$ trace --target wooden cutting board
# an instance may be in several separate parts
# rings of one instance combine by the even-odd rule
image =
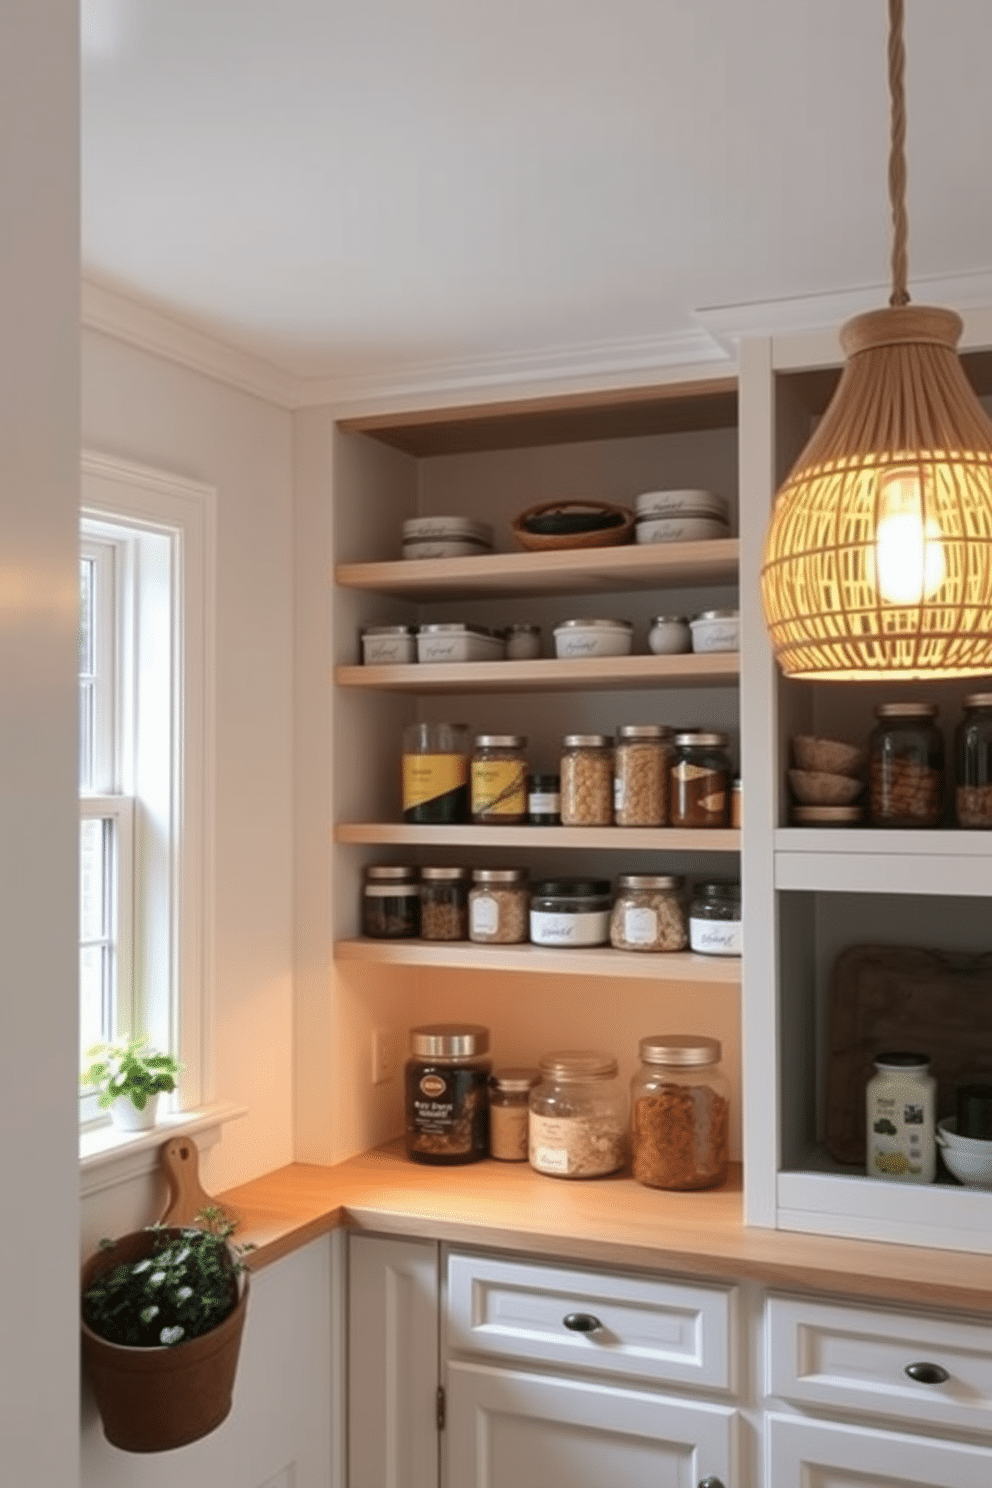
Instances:
[[[852,946],[840,955],[834,965],[829,993],[826,1110],[826,1145],[831,1156],[840,1163],[865,1163],[865,1088],[878,1052],[898,1050],[922,1052],[931,1056],[931,1072],[938,1081],[938,1119],[955,1114],[956,1087],[982,1076],[989,1080],[992,1069],[992,953],[969,955],[903,947]]]

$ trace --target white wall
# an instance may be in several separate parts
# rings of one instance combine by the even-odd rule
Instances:
[[[82,350],[82,440],[84,447],[207,483],[217,490],[216,761],[211,1000],[213,1032],[207,1050],[207,1095],[249,1107],[248,1117],[225,1126],[223,1138],[201,1161],[201,1178],[208,1193],[238,1183],[292,1160],[292,602],[292,462],[290,413],[183,367],[96,332],[85,331]],[[152,1217],[138,1210],[147,1201],[145,1185],[135,1195],[135,1224]]]

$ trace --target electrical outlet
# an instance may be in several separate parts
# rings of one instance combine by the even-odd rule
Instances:
[[[387,1029],[377,1029],[373,1032],[372,1053],[372,1078],[374,1085],[391,1081],[395,1074],[395,1059],[392,1032]]]

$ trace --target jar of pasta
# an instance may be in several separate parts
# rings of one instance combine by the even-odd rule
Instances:
[[[665,825],[668,814],[669,775],[672,756],[672,730],[662,725],[644,724],[640,725],[623,725],[618,728],[614,757],[614,818],[617,825],[627,827],[649,827]]]
[[[564,737],[560,768],[560,812],[562,825],[589,826],[611,825],[613,820],[613,739],[604,734],[572,734]]]
[[[688,931],[684,897],[684,878],[673,875],[629,874],[618,877],[617,895],[613,905],[610,923],[610,944],[618,949],[642,951],[676,952],[685,950],[688,945]]]
[[[729,794],[731,775],[730,761],[727,752],[728,737],[724,732],[693,730],[677,733],[674,738],[674,757],[670,774],[671,790],[669,806],[669,825],[681,828],[716,828],[728,826],[730,818]]]
[[[939,710],[936,704],[924,702],[897,702],[878,705],[874,711],[878,721],[869,745],[869,811],[872,825],[882,827],[938,827],[942,819],[944,774],[943,737],[936,721]]]
[[[728,1168],[729,1085],[720,1067],[721,1045],[716,1039],[689,1035],[656,1035],[639,1040],[641,1066],[631,1081],[631,1125],[633,1177],[646,1186],[676,1190],[705,1189],[724,1183]]]

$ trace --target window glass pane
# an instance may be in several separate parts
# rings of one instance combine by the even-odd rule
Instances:
[[[90,792],[93,786],[94,740],[95,719],[94,714],[94,685],[92,680],[80,677],[79,717],[79,788],[81,792]]]
[[[80,1060],[82,1066],[87,1050],[96,1044],[110,1041],[112,1037],[110,1006],[111,1002],[112,954],[108,946],[99,944],[80,948]]]
[[[91,942],[105,938],[110,930],[109,874],[112,842],[112,822],[105,819],[83,819],[80,825],[80,937],[82,942]]]

